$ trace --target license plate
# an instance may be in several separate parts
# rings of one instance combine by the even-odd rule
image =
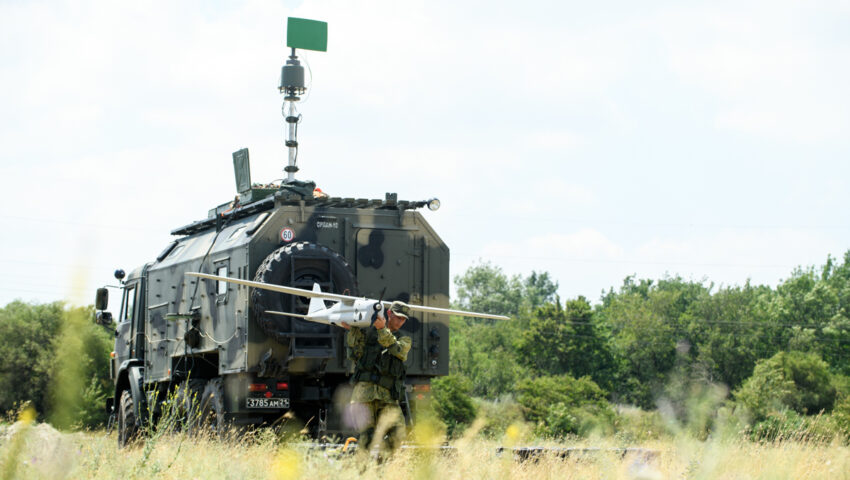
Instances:
[[[288,398],[246,398],[246,408],[269,408],[289,408],[290,403]]]

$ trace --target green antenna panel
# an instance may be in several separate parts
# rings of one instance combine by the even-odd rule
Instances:
[[[327,51],[327,23],[325,22],[307,19],[289,17],[287,27],[287,47],[318,51]]]

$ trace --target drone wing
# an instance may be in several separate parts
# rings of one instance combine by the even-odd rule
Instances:
[[[353,304],[357,297],[323,292],[317,292],[310,290],[273,284],[251,281],[235,278],[218,276],[209,274],[194,272],[186,272],[185,275],[192,276],[204,279],[228,282],[251,287],[295,295],[303,297],[318,298],[326,300],[337,301],[347,305]]]
[[[265,310],[264,313],[267,314],[272,314],[284,316],[288,316],[303,319],[308,320],[311,318],[307,315],[297,314],[285,312],[275,311],[269,310]]]
[[[345,305],[353,305],[357,297],[303,289],[273,284],[251,281],[228,277],[223,277],[209,274],[194,272],[187,272],[186,275],[205,279],[228,282],[251,287],[295,295],[305,297],[341,302]],[[507,316],[473,312],[416,305],[409,305],[411,310],[437,314],[450,315],[502,320],[510,320]],[[387,308],[393,303],[384,301],[383,303]],[[291,314],[280,313],[286,315]]]
[[[410,310],[415,311],[448,315],[454,315],[489,319],[504,320],[510,320],[510,317],[506,316],[483,313],[471,312],[459,310],[423,306],[408,304]],[[388,308],[393,302],[381,302]]]

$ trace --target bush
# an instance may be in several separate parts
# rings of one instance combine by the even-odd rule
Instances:
[[[617,416],[615,420],[615,437],[619,443],[630,445],[637,444],[652,440],[658,440],[664,438],[669,438],[673,436],[669,429],[669,424],[663,417],[659,411],[648,411],[632,406],[618,406],[617,411]]]
[[[750,439],[757,441],[767,441],[771,442],[784,441],[823,441],[828,442],[835,438],[837,431],[836,425],[832,416],[817,415],[811,416],[802,415],[792,410],[773,411],[767,414],[765,418],[754,424],[750,430]]]
[[[837,432],[844,436],[846,439],[850,439],[850,396],[846,396],[840,401],[835,404],[832,415],[834,424],[835,424]]]
[[[746,408],[756,422],[767,419],[773,412],[791,410],[802,415],[815,414],[832,409],[836,396],[836,389],[826,363],[815,354],[799,352],[780,352],[769,359],[758,362],[751,377],[734,393],[738,403]]]
[[[481,430],[481,434],[486,438],[498,438],[504,435],[512,425],[522,424],[524,420],[522,409],[512,397],[506,395],[494,401],[479,399],[476,402],[476,406],[479,413],[479,417],[484,419],[485,422]]]
[[[476,418],[476,409],[470,397],[472,386],[471,382],[464,377],[456,375],[450,375],[432,381],[432,404],[439,417],[445,424],[447,428],[447,432],[450,436],[461,431]]]
[[[517,401],[522,406],[526,419],[537,424],[538,433],[545,436],[562,437],[571,434],[584,435],[597,428],[608,429],[613,424],[614,414],[606,398],[606,393],[588,377],[576,379],[568,375],[557,375],[523,380],[517,387],[518,396]]]

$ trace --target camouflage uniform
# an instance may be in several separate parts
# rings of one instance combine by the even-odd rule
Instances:
[[[373,328],[363,329],[352,327],[346,335],[350,358],[355,366],[354,379],[355,383],[350,403],[364,405],[362,411],[368,415],[365,422],[359,426],[361,451],[367,451],[377,428],[381,438],[384,432],[389,432],[389,445],[391,449],[398,447],[405,434],[404,418],[398,402],[403,395],[405,371],[404,364],[412,344],[411,338],[407,336],[396,337],[387,327],[377,330]],[[389,365],[394,367],[390,373],[381,374],[379,365]],[[383,356],[390,354],[393,358]]]

